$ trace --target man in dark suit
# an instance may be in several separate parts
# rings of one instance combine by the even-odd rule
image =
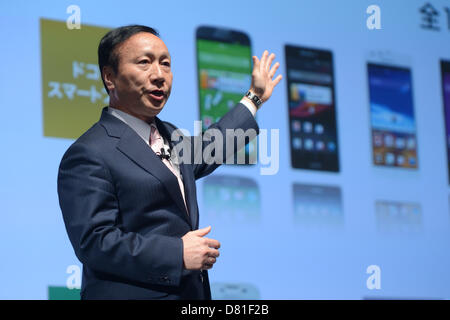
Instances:
[[[155,30],[149,27],[133,25],[114,29],[105,35],[99,44],[99,64],[104,84],[110,98],[109,106],[103,109],[100,120],[70,146],[61,161],[58,178],[58,192],[60,205],[68,234],[76,255],[83,265],[81,299],[211,299],[207,269],[211,269],[219,254],[220,242],[205,237],[211,228],[198,229],[198,210],[195,180],[208,174],[218,167],[219,163],[187,161],[177,164],[168,156],[174,145],[170,138],[176,128],[168,122],[164,122],[156,117],[165,105],[170,94],[172,81],[171,62],[169,51]],[[272,65],[274,55],[265,51],[261,60],[253,56],[254,66],[249,94],[217,123],[207,130],[219,130],[224,136],[227,129],[259,130],[253,116],[260,104],[268,99],[281,77],[273,78],[279,64]],[[236,151],[241,145],[225,151],[223,158]],[[203,142],[202,151],[208,142]]]

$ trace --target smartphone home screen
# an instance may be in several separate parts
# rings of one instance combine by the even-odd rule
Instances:
[[[291,154],[292,168],[308,169],[326,171],[339,171],[339,166],[334,86],[332,53],[328,51],[304,48],[286,45],[285,49],[287,76]]]
[[[203,130],[207,129],[210,125],[216,122],[240,101],[250,87],[252,67],[250,41],[247,35],[240,32],[235,32],[223,30],[215,28],[199,28],[196,41],[197,49],[197,59],[199,98],[200,118]],[[256,140],[254,140],[245,147],[246,163],[251,163],[249,159],[256,159],[256,150],[255,146]]]
[[[201,39],[197,39],[199,83],[200,109],[201,118],[204,129],[208,128],[211,124],[217,121],[237,103],[241,100],[243,96],[250,87],[251,81],[251,68],[250,47],[237,44],[227,43]]]
[[[410,69],[402,67],[398,67],[369,63],[368,68],[371,123],[372,129],[372,137],[373,161],[375,165],[380,166],[411,168],[418,168],[416,128],[413,104],[412,78]]]

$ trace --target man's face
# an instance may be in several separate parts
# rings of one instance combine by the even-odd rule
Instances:
[[[173,76],[171,70],[171,59],[167,48],[163,41],[153,34],[143,32],[134,35],[121,44],[115,49],[118,56],[118,67],[116,73],[112,72],[111,75],[112,91],[109,87],[111,100],[110,103],[111,107],[116,107],[137,117],[145,121],[148,121],[159,113],[163,108],[169,97],[171,90]]]

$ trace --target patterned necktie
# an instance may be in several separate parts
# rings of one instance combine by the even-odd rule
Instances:
[[[163,157],[166,153],[165,151],[163,139],[154,123],[151,123],[150,145],[153,151],[160,157],[162,161],[167,167],[174,175],[177,179],[180,189],[186,208],[188,213],[185,197],[183,181],[182,180],[179,172],[176,170],[168,159],[168,157]]]

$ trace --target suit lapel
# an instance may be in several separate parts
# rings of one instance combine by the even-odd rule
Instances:
[[[182,212],[182,217],[190,224],[182,196],[177,179],[161,160],[159,158],[134,130],[120,120],[111,115],[106,112],[105,107],[100,122],[106,129],[109,135],[118,137],[120,139],[117,145],[118,149],[139,166],[159,180],[164,186],[168,193],[172,198]]]

